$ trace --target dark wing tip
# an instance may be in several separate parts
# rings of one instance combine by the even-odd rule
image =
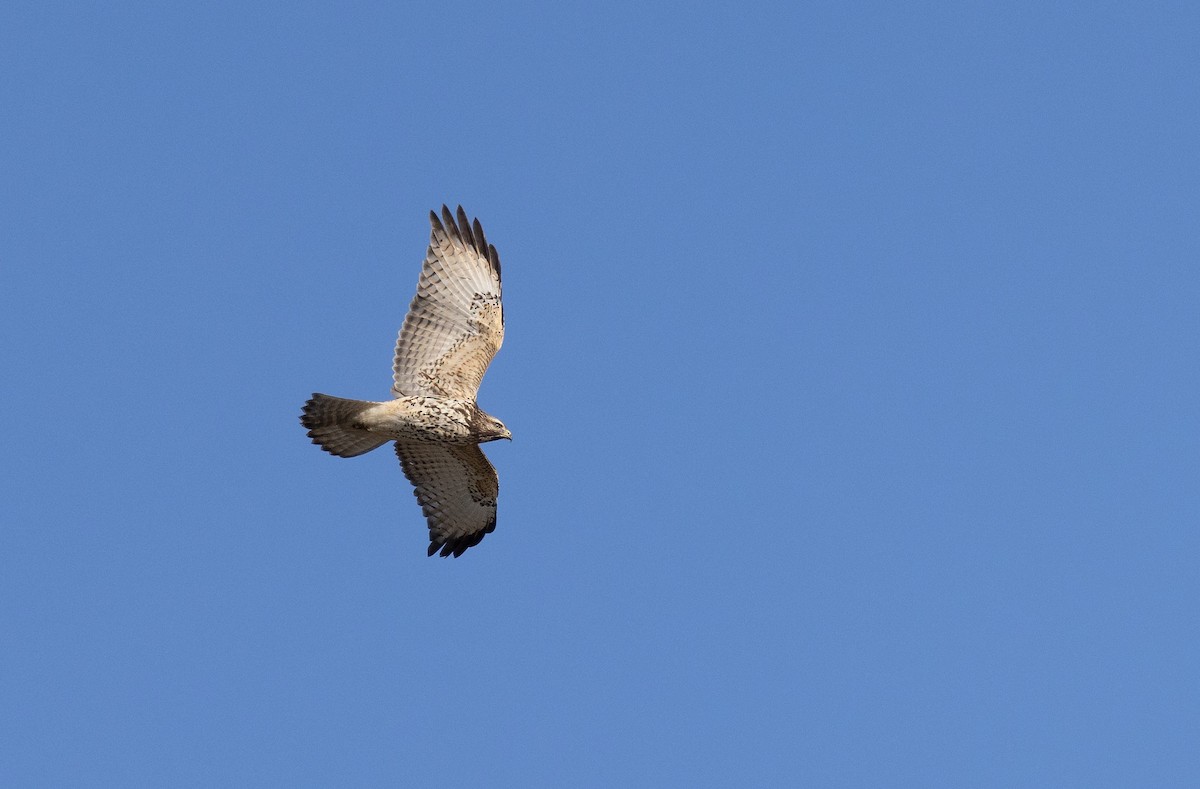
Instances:
[[[498,278],[501,278],[501,265],[499,255],[494,245],[488,244],[487,249],[487,257],[491,265],[495,271]]]
[[[431,224],[435,232],[439,231],[443,234],[459,242],[465,247],[471,247],[492,266],[498,278],[501,274],[500,258],[494,246],[487,242],[482,226],[478,218],[470,221],[463,207],[459,205],[456,212],[452,213],[446,204],[442,205],[440,219],[436,212],[430,211]]]
[[[468,549],[479,544],[485,536],[495,530],[496,520],[493,518],[487,527],[477,532],[459,538],[451,539],[440,538],[435,536],[431,528],[430,533],[430,544],[427,550],[427,556],[432,557],[435,553],[443,557],[459,557]]]
[[[307,400],[302,408],[302,412],[299,418],[302,426],[308,429],[312,429],[320,426],[320,422],[315,413],[317,398],[323,396],[319,393],[314,392],[311,397]]]
[[[461,234],[455,222],[454,217],[446,205],[442,205],[442,222],[448,234],[452,239],[456,239],[461,245],[462,241]]]
[[[490,246],[487,242],[482,226],[478,218],[474,218],[472,230],[476,250],[480,256],[486,259],[490,259],[488,251]]]
[[[466,244],[478,250],[478,244],[472,233],[472,226],[463,208],[460,204],[457,208],[456,217],[461,236]],[[478,224],[476,219],[476,226]]]

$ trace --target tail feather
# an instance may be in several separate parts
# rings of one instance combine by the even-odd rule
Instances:
[[[370,451],[391,440],[354,427],[357,415],[376,404],[371,402],[333,397],[315,392],[304,406],[300,420],[312,441],[326,451],[341,457],[353,457]]]

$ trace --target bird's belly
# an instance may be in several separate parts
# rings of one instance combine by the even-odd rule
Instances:
[[[468,410],[463,403],[439,398],[421,397],[404,397],[378,405],[362,413],[360,417],[362,428],[374,433],[396,439],[456,444],[474,443],[468,421]]]

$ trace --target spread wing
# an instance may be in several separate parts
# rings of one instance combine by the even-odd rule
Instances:
[[[478,219],[471,226],[462,207],[458,207],[457,220],[444,205],[441,219],[431,211],[431,239],[418,284],[417,292],[399,334],[395,350],[393,396],[422,395],[474,400],[484,373],[502,343],[504,330],[501,297],[500,261],[495,248],[487,243]]]
[[[478,445],[448,445],[425,442],[396,441],[395,448],[405,475],[415,488],[414,492],[427,519],[430,537],[428,555],[457,556],[478,543],[495,528],[498,490],[498,476]]]

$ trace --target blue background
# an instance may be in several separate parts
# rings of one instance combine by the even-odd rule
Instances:
[[[15,3],[0,9],[0,341],[5,450],[0,485],[0,782],[7,786],[1196,786],[1200,781],[1198,404],[1200,152],[1195,3],[452,3]],[[385,399],[391,354],[428,240],[427,211],[448,202],[478,216],[504,260],[507,340],[485,380],[479,403],[513,429],[515,441],[487,447],[502,479],[498,530],[459,560],[427,559],[425,523],[390,451],[340,461],[311,446],[296,418],[310,392]]]

